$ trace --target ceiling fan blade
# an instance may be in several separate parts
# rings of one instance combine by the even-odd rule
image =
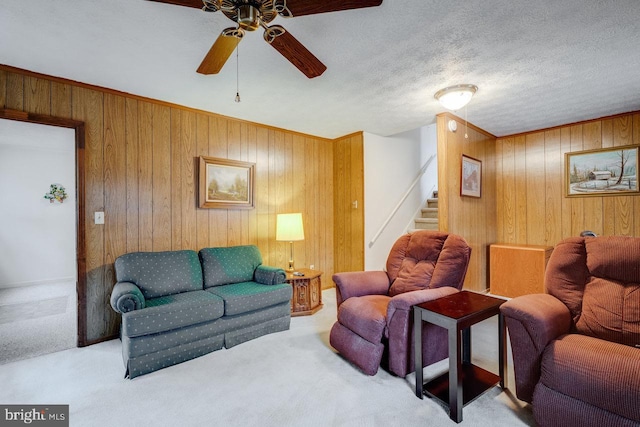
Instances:
[[[201,63],[197,70],[198,73],[207,75],[220,73],[219,72],[222,68],[241,40],[243,32],[239,35],[235,35],[232,33],[239,31],[235,28],[224,29],[217,39]]]
[[[330,12],[379,6],[382,2],[382,0],[286,0],[286,6],[292,17]]]
[[[265,33],[265,40],[270,44],[290,62],[309,78],[314,78],[319,76],[328,68],[307,49],[290,33],[279,26],[271,26]],[[268,36],[268,33],[273,31],[280,34],[272,38]]]
[[[202,0],[148,0],[163,3],[176,5],[181,6],[191,7],[195,8],[202,9],[204,5]]]

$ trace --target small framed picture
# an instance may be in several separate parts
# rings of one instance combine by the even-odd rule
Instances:
[[[254,186],[255,164],[241,161],[201,156],[199,160],[199,208],[249,209],[254,207]]]
[[[481,196],[482,170],[482,162],[474,158],[464,155],[462,155],[461,170],[461,179],[460,196],[466,196],[480,198]]]

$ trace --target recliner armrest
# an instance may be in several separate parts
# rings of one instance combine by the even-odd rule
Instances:
[[[113,309],[117,312],[124,313],[145,308],[145,299],[140,289],[132,282],[118,282],[114,287],[111,294],[110,302]]]
[[[281,268],[259,265],[256,269],[254,273],[254,280],[258,283],[266,285],[273,285],[277,284],[284,283],[286,279],[286,275],[285,271]]]
[[[453,287],[447,286],[430,289],[425,289],[407,292],[393,296],[390,301],[387,308],[387,320],[389,323],[397,310],[410,311],[412,306],[433,300],[459,292],[459,290]]]
[[[559,300],[548,294],[533,294],[518,297],[504,303],[500,309],[505,319],[509,334],[513,355],[517,398],[531,403],[534,388],[540,378],[540,362],[542,353],[547,345],[553,340],[562,335],[570,332],[572,321],[569,309]]]
[[[411,307],[418,304],[447,296],[461,291],[451,286],[443,286],[439,288],[427,289],[421,289],[417,291],[406,292],[402,294],[394,295],[389,302],[387,309],[387,337],[394,333],[399,336],[410,337],[409,327],[411,311]],[[396,317],[396,313],[402,314]],[[392,328],[395,332],[390,332]]]
[[[510,300],[506,302],[501,306],[501,310],[507,322],[511,322],[518,321],[527,329],[528,336],[538,352],[541,353],[549,342],[557,338],[561,335],[570,332],[571,324],[571,316],[568,308],[559,300],[548,294],[532,294],[518,297]]]
[[[358,272],[346,272],[333,274],[332,278],[336,285],[336,292],[337,306],[339,307],[341,303],[349,298],[367,295],[387,295],[390,286],[389,279],[386,272],[382,271],[362,271]]]
[[[437,288],[415,290],[396,295],[391,298],[387,306],[387,313],[386,317],[387,327],[384,332],[388,340],[389,352],[397,355],[390,362],[389,368],[393,372],[399,375],[404,375],[413,371],[412,356],[412,331],[411,327],[413,318],[412,313],[412,306],[433,300],[459,292],[456,288],[449,286],[444,286]],[[439,328],[434,325],[423,325],[423,329],[426,328]],[[441,358],[435,356],[438,360]],[[434,343],[436,347],[439,345]]]

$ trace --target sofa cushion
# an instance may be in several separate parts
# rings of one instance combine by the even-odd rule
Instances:
[[[254,245],[247,245],[243,246],[221,247],[200,249],[199,255],[204,275],[204,287],[207,288],[214,286],[253,281],[256,268],[262,264],[262,258],[258,248]]]
[[[640,349],[578,334],[563,335],[563,336],[549,344],[544,351],[541,362],[541,383],[553,390],[611,412],[633,420],[640,421]],[[536,403],[534,394],[534,408]]]
[[[203,289],[202,269],[196,252],[189,250],[181,251],[155,252],[133,252],[118,257],[115,262],[116,278],[118,282],[131,282],[139,288],[146,299],[154,298],[183,292]]]
[[[289,329],[291,319],[289,315],[261,322],[245,328],[226,332],[224,339],[224,346],[228,349],[247,341],[257,338],[264,335],[284,331]]]
[[[206,291],[218,296],[224,300],[224,315],[228,316],[245,313],[275,305],[281,303],[290,301],[292,294],[292,287],[288,284],[263,285],[252,281],[216,286],[207,289]]]
[[[176,347],[180,345],[200,341],[214,336],[224,337],[225,327],[220,318],[213,321],[203,322],[167,331],[151,334],[132,337],[122,336],[123,354],[126,358],[135,358],[145,354],[149,354]]]
[[[122,315],[122,332],[124,336],[134,337],[172,330],[186,326],[221,318],[224,313],[224,303],[221,298],[206,291],[193,291],[146,300],[146,309],[129,312]]]
[[[210,337],[224,337],[225,333],[245,328],[279,318],[288,317],[290,311],[288,302],[283,304],[276,305],[263,310],[259,310],[249,313],[233,316],[227,316],[211,321],[199,323],[168,331],[152,334],[133,337],[122,336],[123,354],[125,359],[138,357],[142,355],[158,352],[185,344],[204,340]]]
[[[285,317],[290,318],[290,301],[286,301],[266,308],[236,315],[222,317],[219,322],[223,325],[225,333],[231,331],[243,329],[279,318]]]

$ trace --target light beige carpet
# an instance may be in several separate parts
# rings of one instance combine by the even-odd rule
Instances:
[[[455,426],[443,406],[428,398],[421,400],[414,395],[414,374],[402,379],[381,370],[374,376],[364,375],[334,351],[328,343],[329,330],[335,319],[335,290],[323,291],[325,307],[313,316],[292,318],[291,330],[269,335],[131,380],[125,380],[119,339],[83,348],[77,348],[0,366],[0,402],[5,404],[20,403],[70,404],[70,426],[259,426],[263,427],[302,426],[404,426]],[[462,426],[534,426],[529,406],[513,398],[513,394],[495,387],[464,408]],[[489,320],[473,327],[474,362],[488,369],[497,370],[497,322]],[[446,369],[446,361],[424,370],[427,378]]]
[[[77,342],[76,290],[74,282],[60,282],[17,288],[0,289],[0,364],[21,360],[75,347]]]

